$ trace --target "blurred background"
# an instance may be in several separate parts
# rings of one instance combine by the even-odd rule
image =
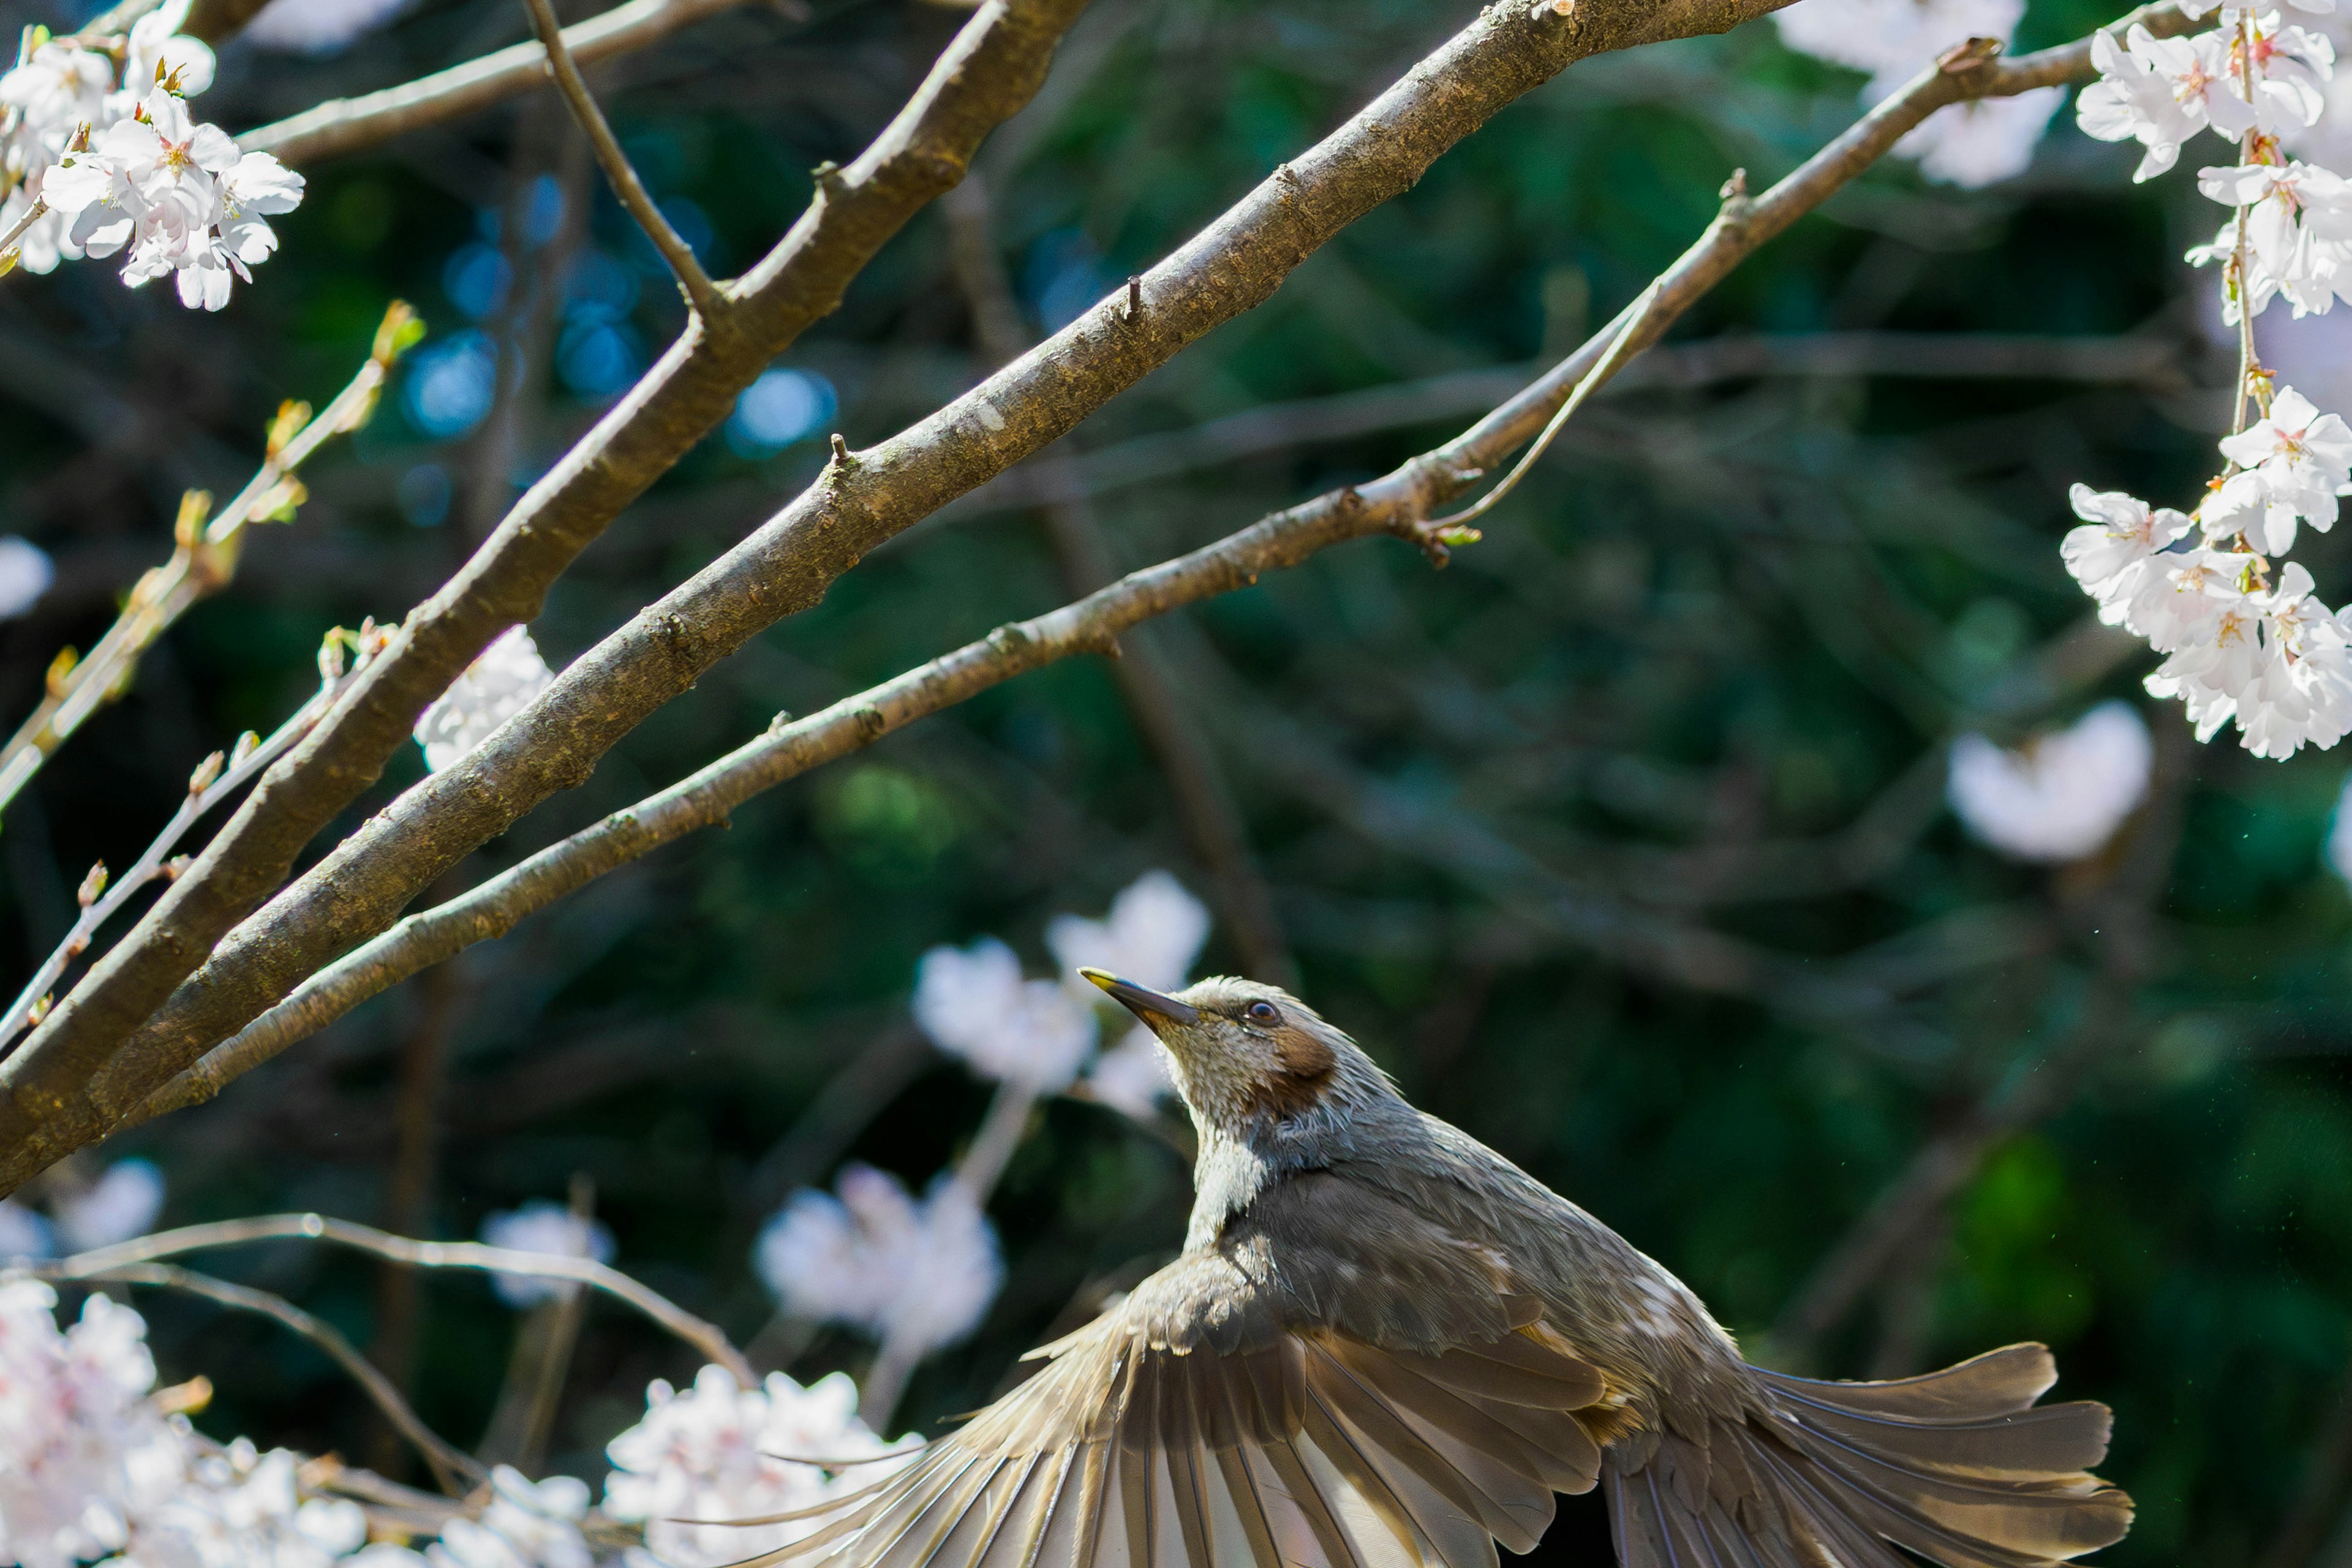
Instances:
[[[614,1262],[726,1329],[762,1369],[873,1374],[885,1327],[792,1274],[851,1217],[913,1226],[938,1174],[986,1156],[986,1223],[931,1258],[969,1310],[907,1352],[889,1430],[930,1429],[1003,1386],[1018,1352],[1082,1320],[1177,1247],[1190,1200],[1187,1133],[1133,1077],[1069,1079],[1111,1023],[1034,993],[1067,1049],[1059,1080],[1008,1088],[991,1040],[936,1018],[1007,1005],[1007,972],[1051,982],[1068,942],[1141,942],[1174,970],[1280,978],[1357,1037],[1412,1096],[1580,1202],[1690,1282],[1759,1359],[1832,1376],[1898,1375],[2028,1337],[2057,1348],[2063,1394],[2116,1406],[2113,1476],[2142,1510],[2115,1563],[2352,1564],[2352,1124],[2347,893],[2326,852],[2343,761],[2256,762],[2139,695],[2146,650],[2097,626],[2057,555],[2073,480],[2186,505],[2209,468],[2231,369],[2183,251],[2216,224],[2188,174],[2132,186],[2132,153],[2084,139],[2063,109],[2021,175],[1966,189],[1891,160],[1745,266],[1596,407],[1444,573],[1394,542],[1357,543],[1150,629],[1121,666],[1074,661],[1024,679],[788,787],[368,1005],[226,1092],[45,1177],[17,1217],[65,1230],[107,1192],[142,1226],[307,1208],[432,1237],[592,1214]],[[0,966],[13,986],[65,933],[88,865],[127,861],[177,805],[198,758],[293,710],[329,626],[398,617],[433,589],[675,332],[683,310],[551,95],[317,164],[277,258],[216,316],[80,265],[0,284],[0,526],[49,552],[55,582],[0,631],[0,703],[14,724],[60,646],[89,647],[140,572],[166,556],[181,489],[241,485],[281,398],[326,399],[359,365],[387,299],[412,300],[431,327],[368,428],[321,451],[296,521],[254,531],[229,589],[195,609],[9,811],[0,840]],[[593,775],[453,872],[445,897],[796,713],[1444,439],[1619,308],[1705,226],[1734,167],[1760,186],[1852,121],[1864,76],[1795,51],[1771,25],[1585,64],[1518,105],[1301,268],[1271,302],[1209,338],[1042,458],[906,534],[629,738]],[[1465,10],[1396,0],[1096,0],[1036,104],[992,140],[966,191],[919,217],[705,444],[587,552],[530,632],[556,668],[730,546],[817,472],[830,430],[866,445],[922,416],[1165,253],[1460,26]],[[641,174],[715,274],[748,267],[805,205],[812,164],[855,155],[967,15],[912,0],[748,4],[592,76]],[[277,1246],[210,1260],[341,1325],[454,1441],[595,1480],[653,1377],[690,1378],[696,1358],[634,1317],[594,1305],[571,1328],[483,1278],[383,1274],[368,1260]],[[420,0],[402,10],[287,0],[222,56],[203,114],[236,131],[526,37],[520,6]],[[401,1470],[377,1419],[325,1358],[261,1321],[142,1295],[165,1379],[213,1378],[204,1427]],[[2345,406],[2340,331],[2270,319],[2274,358],[2325,406]],[[2093,0],[2031,0],[2018,46],[2062,42],[2110,17]],[[1606,1527],[1595,1499],[1568,1501],[1542,1557],[1591,1562]],[[552,1345],[571,1357],[551,1407],[520,1416]],[[2329,537],[2303,546],[2327,597],[2352,568]],[[422,774],[409,749],[343,829]],[[79,16],[9,0],[7,25]],[[2000,754],[2099,713],[2021,762]]]

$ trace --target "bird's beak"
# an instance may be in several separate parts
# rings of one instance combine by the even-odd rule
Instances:
[[[1160,1020],[1186,1026],[1197,1023],[1201,1015],[1196,1008],[1098,969],[1081,967],[1078,973],[1139,1017],[1147,1026],[1158,1033]]]

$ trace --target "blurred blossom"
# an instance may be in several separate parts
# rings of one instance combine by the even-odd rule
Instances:
[[[2080,859],[2102,847],[2147,794],[2153,752],[2146,723],[2135,707],[2117,700],[2093,709],[2071,728],[2047,734],[2021,752],[2005,751],[1979,734],[1963,734],[1953,742],[1948,784],[1949,802],[1971,835],[2002,854],[2025,861],[2053,863]]]
[[[523,626],[510,627],[483,651],[451,688],[422,714],[414,731],[430,771],[437,772],[453,765],[549,687],[555,679]]]
[[[54,565],[47,552],[17,535],[0,536],[0,619],[13,618],[31,609],[54,581]]]
[[[1102,994],[1073,972],[1082,966],[1103,969],[1153,990],[1170,993],[1182,988],[1211,928],[1207,908],[1168,871],[1156,869],[1145,873],[1116,897],[1106,918],[1097,921],[1073,915],[1057,916],[1047,927],[1046,941],[1065,973],[1066,983],[1080,988],[1076,994],[1093,1005]]]
[[[740,457],[761,458],[821,431],[837,412],[838,401],[835,387],[823,376],[795,369],[773,368],[763,373],[740,396],[734,412],[724,427],[729,446]]]
[[[535,1483],[509,1466],[499,1465],[491,1471],[492,1498],[478,1521],[459,1517],[449,1521],[439,1542],[426,1551],[425,1559],[436,1568],[592,1568],[594,1559],[579,1529],[590,1501],[587,1485],[574,1477],[554,1476]]]
[[[1003,1264],[994,1231],[967,1189],[944,1173],[919,1202],[896,1177],[855,1163],[843,1168],[834,1195],[808,1188],[795,1194],[761,1231],[754,1265],[788,1315],[856,1326],[873,1337],[900,1344],[913,1359],[964,1337],[976,1327],[1003,1281]]]
[[[1045,1092],[1057,1091],[1071,1083],[1097,1039],[1096,1012],[1054,981],[1023,979],[1018,957],[1002,942],[986,937],[964,950],[942,945],[927,952],[919,962],[913,1009],[918,1024],[940,1048],[965,1060],[979,1074]]]
[[[318,56],[340,52],[365,35],[389,24],[406,9],[411,0],[273,0],[241,29],[240,37],[265,50]]]
[[[51,1223],[36,1210],[14,1199],[0,1199],[0,1264],[14,1259],[51,1258],[56,1250]]]
[[[146,1398],[155,1378],[140,1315],[99,1293],[86,1298],[79,1321],[61,1333],[54,1315],[56,1293],[44,1282],[0,1282],[0,1561],[33,1568],[57,1568],[114,1552],[126,1544],[133,1521],[169,1500],[185,1468],[177,1432]]]
[[[2024,0],[1801,0],[1773,14],[1782,42],[1792,49],[1870,75],[1863,100],[1873,104],[1888,96],[1945,51],[1974,37],[2008,41],[2025,9]],[[2051,119],[2066,96],[2063,88],[2046,86],[2013,97],[1948,106],[1897,142],[1896,153],[1916,160],[1928,178],[1975,189],[2014,177],[2026,170]]]
[[[614,397],[635,381],[646,363],[643,347],[635,331],[625,323],[588,320],[567,326],[559,340],[555,358],[559,377],[569,390],[592,402]]]
[[[110,1246],[148,1233],[161,1211],[165,1198],[165,1182],[158,1167],[145,1159],[131,1158],[114,1163],[88,1190],[52,1204],[57,1234],[68,1251],[78,1252]]]
[[[515,1210],[498,1212],[486,1218],[480,1233],[480,1241],[490,1246],[518,1251],[559,1257],[589,1258],[609,1264],[615,1251],[610,1229],[600,1222],[575,1214],[564,1205],[543,1199],[529,1201]],[[562,1293],[569,1287],[562,1280],[500,1273],[492,1275],[498,1294],[510,1308],[527,1308]]]
[[[264,1454],[242,1436],[217,1452],[186,1445],[173,1485],[153,1507],[133,1521],[131,1547],[122,1563],[141,1568],[323,1568],[365,1543],[367,1521],[358,1504],[338,1500],[299,1500],[297,1483],[298,1458],[283,1448]]]
[[[884,1478],[896,1464],[870,1464],[835,1473],[794,1458],[858,1460],[890,1451],[857,1417],[858,1389],[838,1371],[804,1388],[782,1373],[771,1373],[758,1389],[742,1389],[724,1368],[707,1364],[683,1393],[660,1379],[649,1385],[645,1419],[613,1439],[605,1450],[614,1468],[606,1479],[604,1508],[614,1518],[645,1524],[646,1547],[627,1559],[633,1568],[719,1568],[798,1541],[824,1521],[798,1521],[749,1529],[688,1521],[768,1516],[806,1509]]]
[[[1091,1066],[1084,1079],[1094,1099],[1139,1120],[1150,1120],[1159,1115],[1160,1100],[1175,1092],[1160,1042],[1139,1024],[1117,1046],[1102,1053]]]
[[[459,247],[443,266],[443,289],[455,306],[470,321],[481,321],[502,307],[511,284],[511,268],[498,245],[478,240]]]
[[[489,337],[479,331],[467,329],[426,345],[410,356],[403,391],[403,407],[413,426],[430,439],[449,439],[469,432],[489,413],[496,391],[497,354]]]

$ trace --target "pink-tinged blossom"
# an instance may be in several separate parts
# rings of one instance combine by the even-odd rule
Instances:
[[[1182,988],[1212,926],[1207,908],[1168,871],[1157,869],[1146,873],[1116,896],[1104,920],[1095,921],[1074,915],[1058,916],[1047,926],[1046,942],[1067,978],[1085,988],[1078,994],[1092,1004],[1102,994],[1072,973],[1081,966],[1104,969],[1151,989],[1166,992]]]
[[[989,937],[962,949],[941,945],[927,952],[919,961],[912,1011],[920,1028],[943,1050],[961,1058],[983,1076],[1046,1093],[1066,1088],[1096,1045],[1097,1025],[1093,1010],[1053,981],[1024,979],[1019,960],[1004,943]]]
[[[755,1267],[787,1314],[849,1324],[919,1356],[962,1338],[975,1329],[1002,1284],[1003,1267],[994,1231],[965,1186],[943,1174],[919,1201],[893,1175],[851,1163],[838,1176],[835,1194],[803,1188],[765,1226],[755,1250]]]
[[[745,1389],[723,1368],[710,1364],[683,1391],[657,1379],[649,1386],[645,1417],[606,1445],[614,1468],[605,1480],[604,1510],[614,1518],[645,1524],[645,1549],[628,1561],[652,1568],[719,1568],[801,1540],[824,1521],[801,1520],[751,1527],[695,1522],[773,1516],[807,1509],[885,1478],[901,1462],[881,1458],[895,1452],[857,1418],[858,1389],[845,1373],[834,1373],[805,1387],[781,1373],[771,1373],[761,1386]],[[868,1461],[849,1467],[819,1465],[807,1460]],[[899,1450],[911,1457],[919,1445]]]
[[[1149,1121],[1159,1116],[1162,1101],[1176,1092],[1162,1046],[1149,1029],[1138,1025],[1118,1045],[1101,1053],[1090,1067],[1084,1080],[1089,1098],[1141,1121]]]
[[[2077,123],[2086,134],[2109,142],[2135,139],[2147,149],[2133,178],[2141,182],[2171,169],[2184,142],[2203,128],[2233,139],[2253,125],[2256,111],[2241,98],[2230,70],[2228,42],[2218,33],[2160,40],[2135,23],[2123,45],[2107,30],[2094,36],[2091,53],[2100,79],[2084,89],[2077,100]]]
[[[160,1169],[149,1160],[132,1157],[111,1163],[87,1189],[58,1198],[52,1205],[57,1237],[69,1251],[79,1252],[107,1247],[150,1233],[161,1213],[165,1200],[165,1183]]]
[[[2285,552],[2294,543],[2298,518],[2323,532],[2333,527],[2338,512],[2338,496],[2352,492],[2352,430],[2338,415],[2323,413],[2292,387],[2280,387],[2273,398],[2268,416],[2220,443],[2221,452],[2242,471],[2228,479],[2202,510],[2209,534],[2247,531],[2272,555]],[[2246,525],[2259,517],[2259,530]]]
[[[2006,751],[1978,733],[1964,734],[1953,742],[1947,791],[1954,810],[1973,837],[2012,859],[2058,864],[2087,857],[2105,846],[2147,793],[2153,750],[2145,721],[2129,704],[2110,701],[2092,710],[2073,726],[2049,734],[2019,751]]]

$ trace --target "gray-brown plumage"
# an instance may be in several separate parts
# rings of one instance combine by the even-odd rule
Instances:
[[[1171,998],[1086,971],[1158,1034],[1199,1132],[1197,1197],[1183,1253],[1092,1324],[1038,1352],[1046,1367],[887,1479],[808,1515],[812,1535],[758,1562],[818,1561],[845,1568],[1495,1568],[1496,1543],[1525,1552],[1551,1521],[1555,1494],[1603,1487],[1624,1568],[1906,1568],[1900,1547],[1950,1568],[2043,1568],[2118,1540],[2129,1527],[2130,1500],[2086,1472],[2106,1449],[2109,1413],[2092,1403],[2035,1406],[2056,1375],[2042,1346],[2015,1345],[1927,1376],[1880,1384],[1817,1383],[1750,1367],[1690,1290],[1604,1226],[1459,1131],[1413,1110],[1349,1037],[1279,989],[1231,979],[1207,980]]]

